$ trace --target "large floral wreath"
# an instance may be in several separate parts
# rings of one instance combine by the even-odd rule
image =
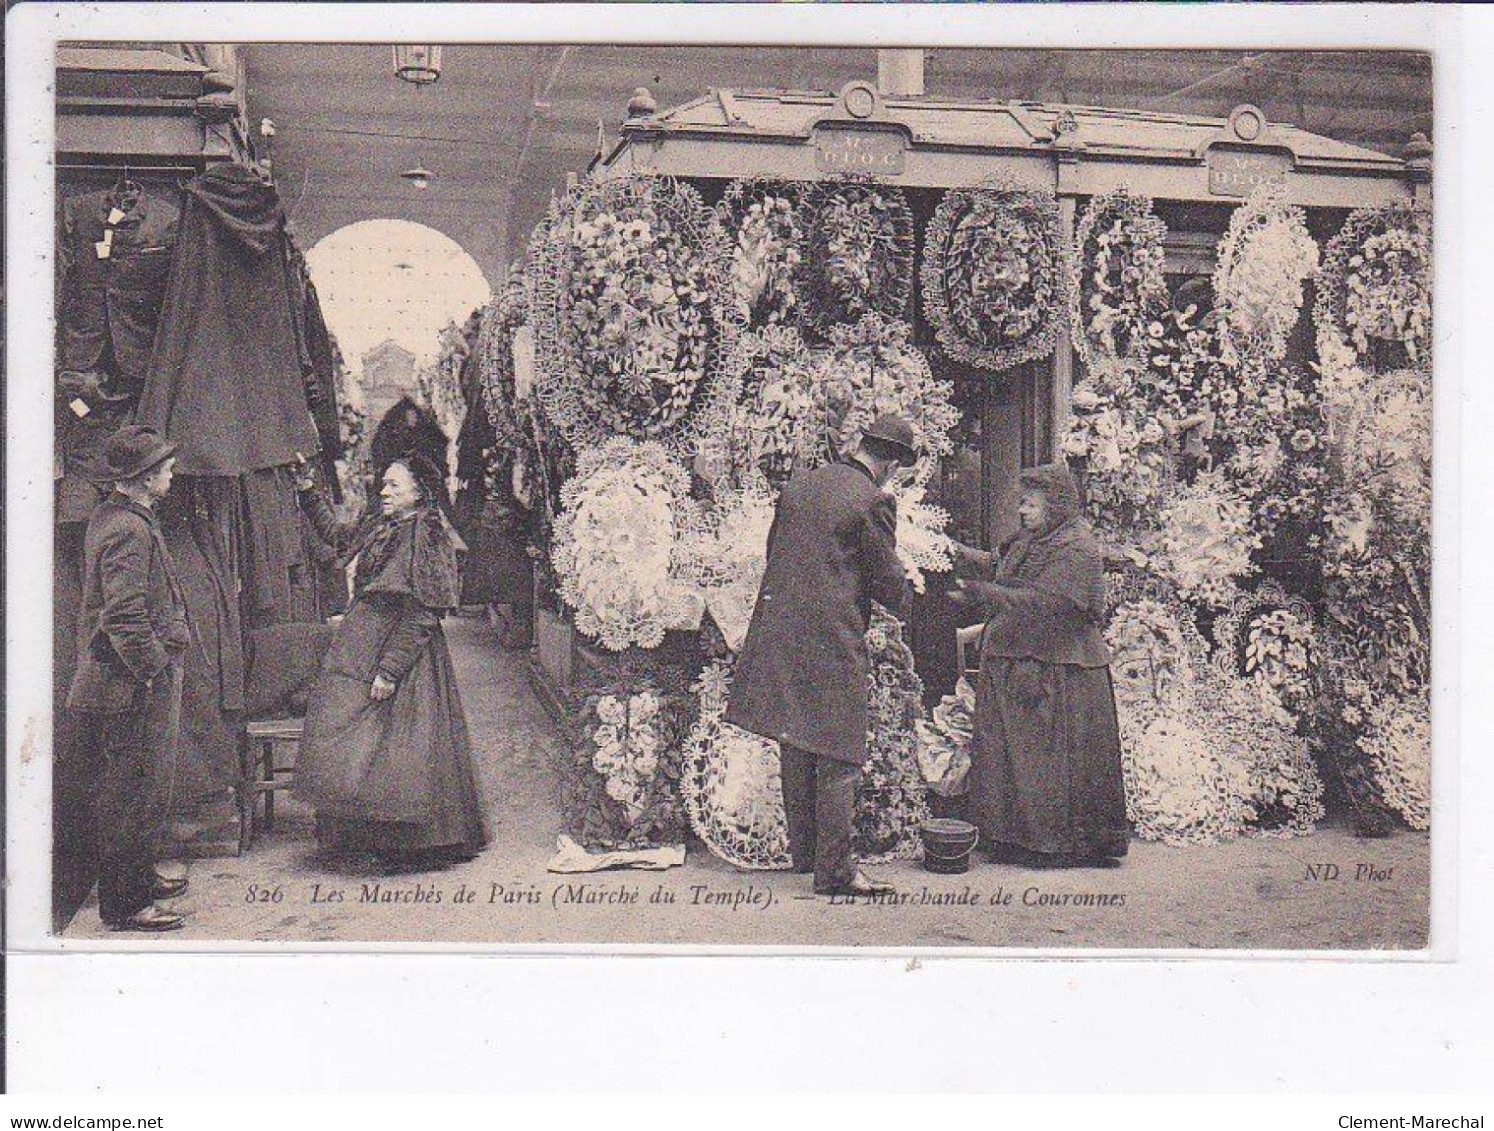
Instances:
[[[1356,211],[1349,216],[1340,232],[1329,241],[1319,282],[1314,315],[1320,354],[1325,360],[1346,351],[1354,364],[1374,372],[1429,363],[1432,338],[1432,247],[1429,212],[1406,202]]]
[[[1252,592],[1239,594],[1230,609],[1216,620],[1212,632],[1217,645],[1213,660],[1223,673],[1234,678],[1244,678],[1270,707],[1284,711],[1296,721],[1309,709],[1314,681],[1313,666],[1316,662],[1315,617],[1304,599],[1287,594],[1276,582],[1267,582]]]
[[[1236,210],[1220,246],[1213,281],[1219,324],[1221,358],[1229,365],[1273,365],[1285,355],[1288,337],[1302,314],[1305,282],[1316,272],[1319,262],[1319,249],[1308,231],[1303,210],[1287,203],[1281,185],[1269,184],[1259,189]]]
[[[805,233],[801,217],[802,185],[756,177],[732,181],[717,208],[732,248],[728,281],[731,299],[749,326],[756,328],[790,324],[798,315],[799,300],[796,281],[804,255]]]
[[[570,192],[547,222],[546,236],[527,264],[538,359],[544,379],[539,392],[548,414],[577,447],[619,434],[662,441],[681,449],[716,422],[715,415],[730,398],[730,367],[723,363],[741,319],[732,303],[721,303],[729,254],[718,219],[693,188],[665,178],[639,177],[583,184]]]
[[[1073,345],[1087,373],[1146,355],[1149,343],[1148,327],[1168,310],[1168,289],[1164,273],[1166,225],[1154,212],[1151,199],[1122,187],[1114,192],[1093,198],[1079,219],[1075,233],[1074,275],[1069,291]]]
[[[701,439],[697,459],[705,477],[713,483],[740,485],[762,474],[774,488],[783,486],[797,464],[813,465],[827,445],[817,362],[795,328],[775,326],[741,335],[736,352],[738,398],[724,427]]]
[[[901,189],[865,180],[851,178],[819,182],[806,191],[802,211],[808,242],[799,268],[798,297],[803,330],[816,341],[825,339],[833,327],[873,314],[891,318],[906,318],[912,289],[914,233],[911,209]]]
[[[1062,226],[1056,198],[1050,194],[1003,186],[948,191],[936,210],[926,231],[921,275],[925,313],[943,349],[953,357],[990,370],[1002,370],[1052,351],[1061,332],[1068,307],[1066,288],[1068,272]]]
[[[1236,584],[1257,570],[1251,553],[1260,546],[1260,539],[1252,527],[1249,503],[1233,489],[1220,471],[1200,473],[1192,484],[1179,488],[1160,513],[1160,552],[1155,563],[1184,597],[1221,608],[1233,600]]]
[[[724,721],[731,682],[731,664],[722,660],[707,668],[692,690],[699,695],[700,714],[686,741],[680,791],[691,826],[712,852],[731,863],[748,869],[785,869],[790,866],[777,743],[746,732]],[[858,786],[852,838],[857,853],[871,862],[911,858],[919,852],[918,826],[928,817],[927,796],[918,760],[916,723],[921,716],[922,686],[896,620],[875,605],[867,639],[870,656],[868,755]]]
[[[499,448],[513,448],[521,443],[529,431],[529,418],[533,409],[533,389],[520,390],[515,383],[514,333],[527,321],[527,300],[522,272],[516,268],[509,276],[503,290],[490,301],[483,311],[476,347],[478,369],[484,404]]]
[[[659,645],[668,629],[697,627],[704,607],[694,588],[677,580],[675,570],[681,537],[695,519],[695,508],[688,495],[689,475],[661,445],[618,437],[579,456],[577,473],[562,489],[562,511],[555,525],[551,552],[562,600],[575,611],[575,628],[612,650]]]

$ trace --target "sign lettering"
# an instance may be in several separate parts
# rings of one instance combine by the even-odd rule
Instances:
[[[905,139],[901,133],[890,131],[859,131],[843,129],[822,129],[815,132],[816,170],[823,173],[866,173],[888,175],[900,174],[904,170]]]
[[[1270,152],[1248,152],[1211,149],[1207,156],[1210,193],[1214,195],[1244,198],[1263,185],[1283,181],[1290,165],[1290,160],[1285,154]]]

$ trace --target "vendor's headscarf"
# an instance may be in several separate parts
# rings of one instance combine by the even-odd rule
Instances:
[[[1008,544],[997,567],[997,580],[1062,596],[1084,607],[1096,619],[1103,614],[1105,597],[1102,553],[1082,514],[1082,504],[1078,487],[1066,464],[1056,462],[1023,470],[1019,479],[1022,491],[1040,493],[1047,504],[1040,529],[1020,531]]]

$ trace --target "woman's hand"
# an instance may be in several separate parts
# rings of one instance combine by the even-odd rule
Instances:
[[[386,700],[394,694],[397,684],[382,673],[378,673],[375,677],[370,687],[369,695],[371,700],[378,701]]]

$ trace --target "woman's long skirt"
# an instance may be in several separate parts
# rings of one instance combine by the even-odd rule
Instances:
[[[980,828],[984,845],[1012,845],[1037,854],[1086,858],[1124,856],[1129,842],[1116,711],[1109,669],[1048,664],[1028,659],[989,658],[984,661],[978,682],[971,774],[971,819]]]
[[[442,851],[453,857],[471,857],[487,842],[487,834],[465,718],[443,631],[435,626],[420,655],[389,698],[378,702],[368,697],[380,646],[395,625],[391,608],[360,599],[348,613],[328,654],[310,702],[297,767],[297,792],[317,809],[318,838],[329,847],[405,855]]]

